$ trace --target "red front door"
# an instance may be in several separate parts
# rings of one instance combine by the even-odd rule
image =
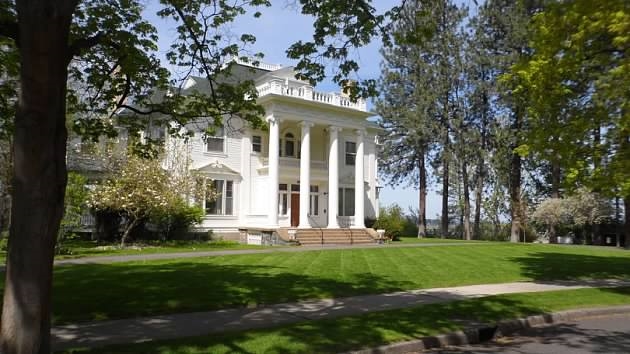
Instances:
[[[291,194],[291,226],[296,228],[299,224],[299,194]]]

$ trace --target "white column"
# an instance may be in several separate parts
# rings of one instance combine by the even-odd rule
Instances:
[[[300,200],[299,223],[298,228],[310,228],[311,226],[308,219],[309,206],[310,202],[310,129],[314,124],[310,122],[305,121],[301,123],[301,143],[300,166]]]
[[[337,219],[338,211],[338,168],[338,160],[339,156],[338,143],[338,132],[342,129],[331,125],[328,130],[329,132],[329,151],[328,168],[329,172],[328,179],[328,228],[339,228]]]
[[[364,221],[364,211],[365,207],[364,198],[365,191],[364,182],[364,130],[357,130],[355,165],[355,214],[353,228],[365,228]]]
[[[279,166],[279,128],[280,120],[271,114],[266,119],[269,125],[269,149],[268,153],[269,195],[269,207],[268,222],[271,227],[278,227],[278,210]]]

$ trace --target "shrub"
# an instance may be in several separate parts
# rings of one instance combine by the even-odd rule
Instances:
[[[376,221],[373,226],[376,229],[385,229],[385,235],[393,240],[397,240],[403,235],[405,231],[406,225],[408,221],[403,212],[401,207],[395,204],[391,206],[386,208],[381,208],[379,217]]]
[[[201,221],[204,214],[204,210],[198,206],[188,206],[184,200],[179,200],[160,212],[155,214],[150,218],[150,222],[154,224],[162,235],[163,239],[170,239],[173,234],[187,231],[188,227]]]

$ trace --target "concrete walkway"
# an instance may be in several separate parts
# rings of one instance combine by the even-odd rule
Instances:
[[[487,243],[481,242],[448,242],[441,243],[438,242],[434,243],[387,244],[335,245],[307,246],[279,247],[271,247],[260,249],[250,249],[184,252],[129,255],[97,256],[85,257],[73,259],[67,259],[57,260],[53,263],[57,266],[61,265],[92,264],[112,263],[138,261],[163,260],[181,258],[194,258],[218,256],[233,255],[260,254],[279,252],[286,252],[290,253],[329,250],[361,249],[382,248],[403,248],[426,247],[449,246],[458,246],[487,245]]]
[[[250,309],[244,308],[205,312],[178,314],[57,326],[52,329],[53,345],[55,350],[77,347],[95,347],[113,344],[129,343],[194,336],[229,331],[238,331],[284,325],[304,321],[363,314],[369,312],[406,308],[424,304],[430,304],[502,294],[551,291],[587,288],[597,288],[630,286],[630,280],[593,280],[587,281],[520,282],[499,284],[478,285],[405,291],[393,293],[307,301],[303,302],[279,304]]]

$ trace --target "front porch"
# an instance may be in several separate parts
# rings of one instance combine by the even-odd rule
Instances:
[[[271,228],[286,227],[293,227],[301,229],[318,229],[365,228],[364,224],[366,204],[370,196],[366,196],[364,130],[358,127],[343,127],[327,124],[319,124],[306,120],[282,120],[271,113],[267,118],[269,133],[267,156],[260,159],[258,172],[267,173],[268,198],[265,209],[268,217],[266,225]],[[316,140],[311,142],[314,129]],[[339,136],[342,129],[345,134],[343,138]]]

